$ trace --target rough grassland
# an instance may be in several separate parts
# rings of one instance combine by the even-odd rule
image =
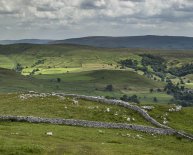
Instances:
[[[73,100],[76,100],[72,98],[67,98],[51,97],[53,96],[43,98],[41,97],[37,97],[29,98],[25,100],[20,99],[18,94],[13,94],[5,95],[3,93],[0,97],[1,98],[0,105],[2,107],[0,110],[0,115],[5,115],[28,116],[43,117],[56,118],[75,119],[82,120],[99,121],[106,122],[129,123],[143,125],[152,125],[137,113],[129,109],[126,109],[122,107],[110,105],[106,105],[89,101],[82,100],[78,100],[78,104],[75,104]],[[128,122],[127,120],[128,116],[131,120],[131,121]],[[109,108],[109,112],[107,112],[107,108]],[[132,120],[134,118],[136,120]]]
[[[161,136],[141,133],[128,130],[95,129],[91,128],[72,127],[66,126],[42,124],[19,123],[9,122],[0,122],[0,154],[11,155],[9,154],[15,155],[19,154],[22,155],[34,154],[41,155],[54,154],[77,155],[81,154],[88,155],[94,154],[99,155],[125,155],[130,154],[134,155],[145,154],[149,155],[153,154],[184,155],[192,155],[192,142],[185,139],[182,139],[171,136]],[[39,98],[29,98],[26,100],[19,99],[18,94],[0,94],[1,99],[0,104],[2,108],[0,110],[1,115],[9,114],[16,115],[29,115],[46,117],[77,118],[92,120],[96,120],[112,122],[125,122],[125,119],[119,116],[126,115],[130,117],[134,117],[135,121],[130,123],[147,124],[138,114],[120,107],[105,105],[88,101],[80,100],[78,105],[73,104],[73,102],[71,98],[61,100],[57,97]],[[192,132],[192,122],[183,120],[191,120],[193,109],[191,108],[185,109],[181,112],[168,113],[169,125],[175,128]],[[162,116],[173,105],[158,105],[149,113],[155,118],[161,122],[162,122],[161,114]],[[52,131],[54,136],[48,136],[44,133]],[[103,112],[109,107],[111,112]],[[114,115],[118,111],[118,116]],[[92,109],[94,107],[97,109]]]
[[[169,112],[169,109],[175,106],[171,105],[168,105],[158,104],[153,106],[155,106],[155,108],[150,113],[150,115],[158,120],[158,121],[163,122],[163,116],[166,117],[169,122],[168,125],[174,128],[179,130],[183,130],[185,131],[193,134],[193,107],[185,107],[179,112]],[[167,112],[168,116],[164,116]]]
[[[76,155],[82,154],[87,155],[126,155],[130,154],[135,155],[143,154],[147,155],[156,154],[160,155],[164,154],[169,155],[192,155],[192,142],[185,140],[179,140],[172,136],[155,136],[132,131],[120,130],[100,129],[73,127],[53,125],[41,124],[16,123],[10,122],[2,123],[1,121],[0,126],[0,139],[1,137],[0,146],[0,154],[9,155],[11,154],[14,155],[18,154],[23,155],[34,154],[41,155],[51,155],[55,154]],[[45,135],[45,132],[53,131],[53,136],[49,136]]]

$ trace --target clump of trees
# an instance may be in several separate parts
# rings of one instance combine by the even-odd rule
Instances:
[[[165,59],[159,56],[157,56],[149,54],[143,54],[139,55],[142,56],[142,60],[141,62],[145,69],[146,70],[143,70],[145,74],[149,74],[147,69],[147,66],[150,66],[153,70],[155,75],[161,78],[162,80],[165,76],[165,73],[167,73],[167,68]]]
[[[165,59],[159,56],[157,56],[149,54],[143,54],[141,55],[142,57],[142,65],[145,66],[151,66],[154,71],[157,72],[165,72],[166,68]]]
[[[128,95],[124,95],[120,98],[122,101],[129,102],[133,102],[139,104],[140,103],[139,99],[137,95],[127,96]]]
[[[183,106],[193,106],[193,92],[190,90],[184,88],[184,86],[180,86],[179,84],[175,85],[170,81],[169,81],[165,87],[165,90],[168,94],[173,95],[174,99],[174,101]]]
[[[37,69],[33,69],[31,73],[30,74],[30,75],[34,75],[36,72],[40,71],[38,68]]]
[[[162,57],[149,54],[139,54],[141,55],[138,55],[142,57],[141,64],[143,66],[139,66],[139,61],[130,59],[122,60],[118,63],[121,65],[121,68],[131,68],[136,70],[140,70],[144,72],[144,76],[145,75],[150,78],[154,77],[151,75],[154,74],[162,79],[162,81],[164,80],[165,76],[168,71],[167,72],[166,60],[163,58]],[[151,67],[153,69],[153,73],[151,73],[148,69],[148,67]]]
[[[136,69],[138,64],[138,61],[137,60],[127,59],[126,60],[122,60],[118,63],[121,65],[121,68],[125,68],[126,67]]]
[[[41,64],[45,64],[44,63],[46,59],[39,59],[41,60],[37,60],[31,67],[34,67]]]
[[[169,73],[176,76],[180,77],[185,76],[189,74],[192,74],[193,72],[193,64],[191,63],[192,64],[188,64],[181,66],[183,67],[177,67],[169,69]]]

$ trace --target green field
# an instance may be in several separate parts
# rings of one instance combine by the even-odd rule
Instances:
[[[20,95],[18,94],[2,94],[0,97],[1,98],[0,105],[2,107],[0,110],[0,115],[14,115],[42,117],[55,118],[75,119],[82,120],[99,121],[103,122],[130,123],[137,124],[152,125],[137,113],[131,110],[116,106],[105,105],[93,102],[82,100],[78,100],[78,104],[74,104],[73,100],[75,99],[71,98],[62,98],[50,96],[44,97],[36,97],[28,98],[24,100],[20,99]],[[132,118],[136,119],[133,121],[127,122],[128,117],[132,119]],[[109,108],[111,112],[107,112],[107,108]]]
[[[87,155],[126,155],[130,154],[135,155],[144,154],[148,155],[152,154],[165,155],[192,155],[192,142],[185,140],[179,140],[174,137],[170,136],[154,136],[138,132],[122,130],[96,129],[89,128],[73,127],[53,125],[41,124],[16,123],[10,122],[0,122],[0,139],[1,137],[0,146],[0,154],[7,155],[18,155],[32,155],[30,154],[39,155],[51,155],[55,154],[76,155],[82,154]],[[53,131],[53,136],[49,136],[45,135],[45,132]],[[138,135],[143,138],[138,138],[137,134]],[[102,130],[102,133],[98,131]]]
[[[57,92],[74,93],[78,94],[107,96],[108,95],[118,97],[125,93],[129,94],[133,93],[133,94],[141,92],[143,94],[144,92],[148,93],[150,88],[162,88],[165,84],[162,82],[156,82],[136,73],[129,71],[125,71],[115,70],[117,71],[109,70],[102,70],[85,72],[73,73],[44,75],[24,76],[9,70],[4,69],[0,69],[0,76],[1,80],[0,91],[3,92],[9,92],[26,91],[33,90],[41,92],[53,92],[53,91]],[[112,83],[114,91],[110,92],[105,90],[106,86]],[[57,79],[58,78],[62,79],[58,84]]]

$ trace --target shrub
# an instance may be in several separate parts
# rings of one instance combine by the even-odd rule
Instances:
[[[139,99],[138,99],[137,95],[127,96],[128,95],[124,95],[120,98],[122,101],[129,102],[140,103]]]
[[[106,86],[105,90],[108,91],[113,91],[113,86],[114,85],[110,84]]]

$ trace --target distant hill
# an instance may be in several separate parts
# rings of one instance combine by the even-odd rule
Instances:
[[[96,36],[91,37],[75,38],[63,40],[49,40],[33,39],[13,40],[4,40],[0,41],[1,46],[2,45],[17,44],[27,43],[28,44],[66,44],[83,45],[106,48],[132,48],[153,49],[165,49],[186,50],[193,50],[193,37],[172,36],[160,36],[149,35],[145,36],[138,36],[120,37],[116,37]]]
[[[193,38],[191,37],[170,36],[158,36],[148,35],[146,36],[141,36],[121,37],[90,37],[78,38],[63,40],[53,41],[49,43],[54,44],[70,44],[85,45],[97,47],[114,48],[138,48],[157,49],[181,49],[179,50],[186,49],[193,49]]]
[[[46,44],[52,41],[53,40],[48,40],[34,39],[25,39],[21,40],[0,40],[0,44],[2,45],[17,44],[25,43],[30,44]]]

